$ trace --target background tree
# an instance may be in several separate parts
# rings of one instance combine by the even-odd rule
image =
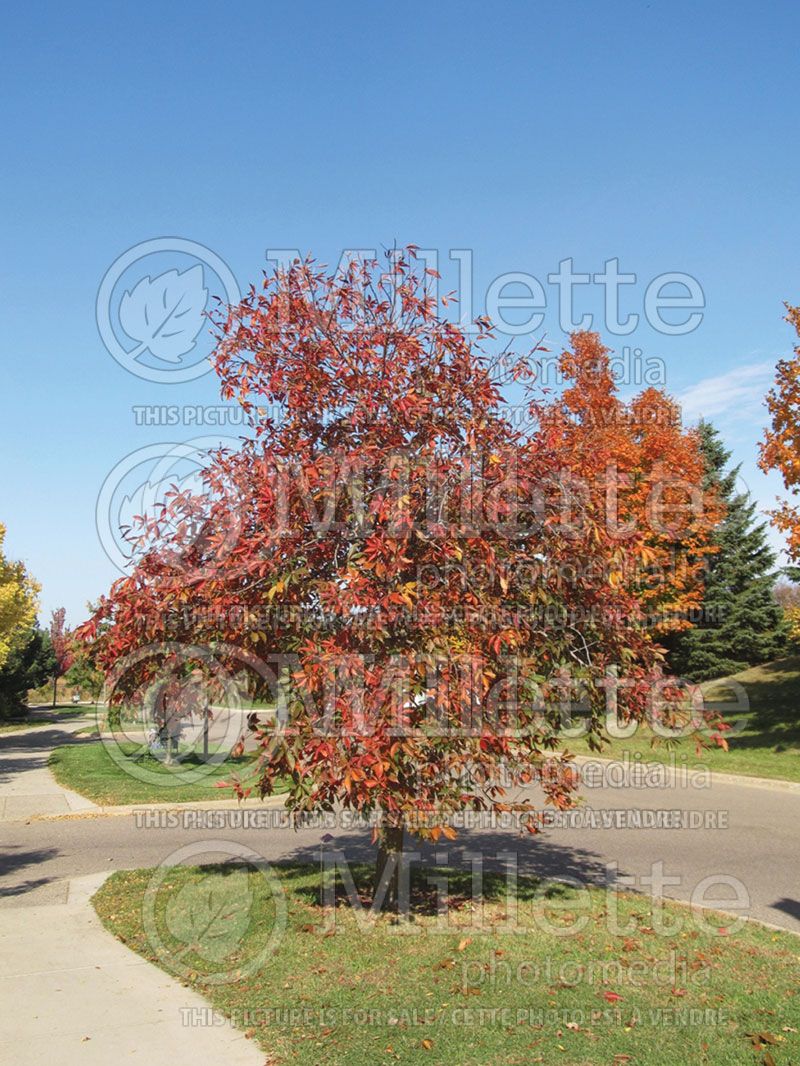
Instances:
[[[649,387],[627,404],[618,397],[607,354],[595,334],[577,334],[572,337],[573,350],[562,355],[560,367],[566,386],[562,395],[540,407],[543,425],[557,438],[555,445],[562,471],[575,479],[599,526],[604,524],[609,535],[605,580],[617,587],[623,584],[635,600],[640,619],[655,639],[663,642],[668,634],[688,628],[687,615],[700,606],[705,558],[715,550],[709,534],[725,513],[717,488],[706,481],[699,432],[682,430],[679,406],[661,391]],[[594,556],[590,543],[580,546],[589,562]]]
[[[692,615],[693,627],[667,639],[670,668],[678,675],[697,682],[722,677],[775,658],[785,647],[786,634],[780,607],[774,596],[776,558],[766,539],[766,523],[757,521],[757,509],[748,492],[736,488],[740,466],[729,467],[731,453],[724,446],[717,430],[707,421],[699,425],[700,440],[706,468],[705,491],[714,489],[725,506],[725,514],[713,532],[712,543],[716,551],[706,557],[702,607]]]
[[[56,707],[57,697],[57,684],[60,677],[64,675],[71,665],[73,658],[73,638],[65,623],[66,615],[66,610],[62,607],[51,612],[51,621],[49,630],[54,660],[54,667],[52,677],[53,685],[52,706]]]
[[[0,670],[0,716],[9,717],[16,717],[27,713],[27,698],[29,691],[39,687],[52,676],[55,661],[48,632],[33,625],[15,643]]]
[[[792,356],[777,363],[775,384],[765,399],[771,418],[771,426],[766,430],[758,463],[765,472],[774,469],[780,472],[786,489],[794,499],[800,494],[800,345],[796,345]],[[774,525],[787,536],[787,551],[793,562],[800,563],[800,510],[796,504],[785,501],[771,513]],[[786,319],[800,337],[800,307],[788,306]]]
[[[104,682],[103,674],[92,661],[85,648],[78,646],[75,652],[74,659],[64,675],[67,683],[89,697],[96,702],[101,695]]]
[[[800,643],[800,584],[796,583],[799,573],[795,567],[784,568],[783,573],[786,579],[778,582],[774,590],[774,597],[782,612],[788,640],[795,649]]]
[[[6,528],[0,522],[0,669],[13,650],[17,649],[27,642],[31,628],[36,618],[38,585],[28,574],[23,563],[7,560],[2,551]]]
[[[391,255],[386,271],[374,263],[354,263],[332,277],[306,261],[276,274],[225,315],[215,358],[224,398],[240,400],[254,431],[238,453],[218,452],[208,460],[205,494],[174,493],[144,525],[136,570],[113,586],[81,633],[106,671],[117,671],[111,701],[130,700],[145,691],[181,647],[208,647],[238,675],[245,654],[274,669],[256,673],[279,704],[278,728],[256,729],[264,749],[259,788],[264,795],[289,778],[288,806],[296,812],[340,806],[379,817],[376,895],[397,896],[397,858],[406,828],[430,839],[454,835],[448,821],[458,810],[522,811],[534,832],[539,802],[507,788],[539,780],[549,803],[569,805],[576,781],[559,736],[565,707],[581,703],[591,741],[601,735],[611,687],[620,717],[641,720],[658,690],[666,717],[677,708],[680,694],[661,677],[662,650],[655,639],[647,605],[683,604],[699,564],[688,559],[689,576],[678,586],[669,567],[651,565],[684,541],[700,560],[709,524],[701,508],[686,509],[686,488],[698,488],[704,472],[696,435],[682,431],[666,396],[649,397],[669,415],[650,426],[617,398],[606,352],[595,335],[577,334],[560,367],[571,387],[556,401],[535,390],[531,360],[494,360],[484,353],[492,338],[490,324],[479,318],[475,338],[440,316],[409,251]],[[524,431],[514,426],[502,389],[527,381],[529,420]],[[614,477],[614,509],[627,528],[608,521],[608,476]],[[654,497],[673,514],[666,526],[650,519]],[[204,666],[186,662],[186,676]],[[620,667],[626,684],[612,681]]]

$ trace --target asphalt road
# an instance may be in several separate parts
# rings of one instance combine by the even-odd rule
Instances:
[[[800,791],[700,780],[701,788],[679,774],[677,782],[634,787],[631,783],[602,780],[584,790],[585,805],[566,818],[571,824],[552,825],[533,838],[512,826],[480,825],[461,829],[455,841],[440,841],[436,849],[409,843],[410,850],[421,850],[420,863],[436,858],[440,864],[469,865],[479,854],[486,868],[503,868],[516,864],[520,872],[585,884],[614,884],[685,901],[693,900],[800,932]],[[0,827],[0,907],[56,902],[65,895],[69,878],[115,869],[157,866],[186,844],[204,845],[213,840],[246,845],[266,859],[319,862],[321,849],[340,849],[352,861],[374,856],[368,828],[324,825],[299,830],[278,824],[280,812],[258,812],[261,823],[242,827],[240,811],[216,811],[214,824],[199,824],[206,812],[157,813],[145,824],[134,815],[76,817],[4,822]],[[707,883],[721,877],[725,883]],[[659,875],[666,879],[659,890]]]

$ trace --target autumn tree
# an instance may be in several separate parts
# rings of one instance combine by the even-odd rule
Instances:
[[[706,481],[701,435],[697,430],[683,431],[679,406],[660,390],[649,387],[627,404],[619,398],[606,350],[595,333],[581,333],[572,336],[572,349],[561,356],[560,369],[566,386],[560,396],[538,406],[543,429],[532,438],[532,447],[540,448],[545,437],[557,454],[563,483],[576,486],[586,537],[576,548],[576,560],[584,557],[597,594],[606,595],[608,586],[625,589],[633,600],[637,621],[655,641],[688,628],[690,614],[700,606],[703,590],[702,578],[708,559],[716,553],[711,533],[726,511],[717,487]],[[605,568],[601,574],[591,571],[599,562]],[[664,650],[658,645],[652,653],[660,657]]]
[[[215,362],[225,400],[238,399],[253,429],[238,452],[217,451],[208,462],[205,493],[175,492],[142,526],[136,569],[116,584],[80,633],[105,671],[117,673],[111,700],[132,699],[187,647],[183,680],[221,663],[250,676],[277,704],[276,723],[255,728],[264,750],[258,787],[263,796],[288,779],[288,807],[295,812],[345,807],[379,819],[375,899],[396,903],[398,859],[406,829],[430,839],[453,835],[451,816],[465,809],[489,812],[517,810],[534,832],[543,800],[564,808],[572,801],[576,780],[560,731],[578,707],[591,743],[599,742],[610,706],[615,716],[638,721],[654,710],[671,721],[682,695],[662,673],[658,634],[695,595],[695,577],[709,532],[699,485],[703,472],[696,435],[682,430],[670,400],[653,390],[628,407],[616,396],[606,350],[592,334],[578,334],[560,362],[568,388],[554,400],[535,386],[536,358],[492,357],[493,333],[486,319],[470,335],[441,314],[429,290],[430,274],[415,274],[413,248],[389,256],[387,267],[356,261],[332,276],[308,260],[268,278],[220,320]],[[510,414],[507,392],[526,411],[523,429]],[[202,662],[201,648],[213,651],[214,666]],[[536,782],[544,795],[518,789]]]
[[[790,567],[784,573],[784,578],[777,583],[774,589],[774,597],[777,605],[782,613],[788,641],[796,647],[800,642],[800,586],[797,582],[799,575],[795,567]]]
[[[7,560],[2,551],[2,547],[7,529],[0,523],[0,667],[2,667],[9,655],[25,641],[36,616],[39,586],[28,573],[23,563]]]
[[[760,449],[759,464],[764,471],[777,470],[781,475],[786,489],[795,500],[800,494],[800,344],[797,344],[790,358],[780,360],[777,365],[775,383],[765,399],[771,419],[770,427],[766,431]],[[774,524],[787,537],[787,551],[793,562],[800,563],[800,509],[797,504],[785,500],[771,514]],[[787,306],[786,320],[800,337],[800,307]]]
[[[53,685],[52,706],[56,707],[57,697],[57,684],[60,677],[64,675],[69,668],[74,658],[73,649],[73,639],[72,635],[66,626],[66,609],[62,607],[51,612],[51,620],[49,631],[54,663],[52,678]]]

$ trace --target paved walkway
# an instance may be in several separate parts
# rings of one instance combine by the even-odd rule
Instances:
[[[4,850],[23,876],[16,891],[5,897],[0,919],[0,1061],[22,1066],[104,1066],[116,1062],[146,1063],[150,1066],[219,1066],[264,1066],[264,1054],[228,1023],[211,1025],[207,1002],[137,955],[105,931],[89,901],[114,866],[110,859],[102,872],[54,881],[37,875],[50,850],[39,851],[30,839],[24,848],[16,848],[6,835],[14,826],[29,834],[40,816],[101,812],[93,803],[57,784],[46,766],[52,748],[66,742],[87,722],[75,719],[66,724],[38,727],[0,737],[0,821],[6,823],[3,832]]]
[[[93,719],[73,719],[66,723],[49,726],[39,726],[22,731],[6,734],[0,737],[0,821],[17,821],[40,815],[68,813],[72,811],[87,811],[96,807],[91,801],[59,785],[54,779],[47,766],[49,756],[54,748],[69,741],[78,729],[93,723]]]
[[[228,1024],[210,1024],[208,1002],[129,950],[104,930],[88,900],[108,875],[100,874],[71,881],[66,902],[55,905],[7,909],[0,912],[0,956],[4,960],[0,977],[0,1062],[24,1066],[107,1066],[112,1063],[145,1063],[149,1066],[264,1066],[264,1053]]]

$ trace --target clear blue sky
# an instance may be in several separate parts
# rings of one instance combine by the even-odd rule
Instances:
[[[755,444],[765,417],[759,404],[775,361],[792,343],[780,301],[800,298],[798,95],[800,11],[794,3],[461,3],[329,4],[30,4],[7,7],[3,22],[3,289],[0,518],[8,527],[7,550],[26,561],[43,585],[42,614],[63,603],[73,624],[116,574],[97,539],[94,504],[106,475],[126,453],[154,442],[198,436],[196,428],[136,426],[133,406],[216,402],[211,376],[180,385],[152,382],[127,373],[105,350],[95,322],[95,299],[103,273],[125,249],[151,238],[175,236],[205,244],[225,260],[242,285],[259,277],[268,247],[300,247],[330,262],[345,248],[412,242],[440,250],[473,248],[478,295],[500,272],[525,271],[543,281],[569,256],[579,271],[598,272],[611,257],[643,281],[623,291],[622,310],[641,312],[645,282],[666,271],[684,271],[700,280],[707,300],[701,327],[686,336],[664,336],[645,326],[628,338],[608,338],[665,360],[669,390],[686,398],[689,414],[710,413],[732,446],[757,497],[769,501],[778,487],[754,471]],[[548,336],[556,347],[562,340],[548,288]]]

